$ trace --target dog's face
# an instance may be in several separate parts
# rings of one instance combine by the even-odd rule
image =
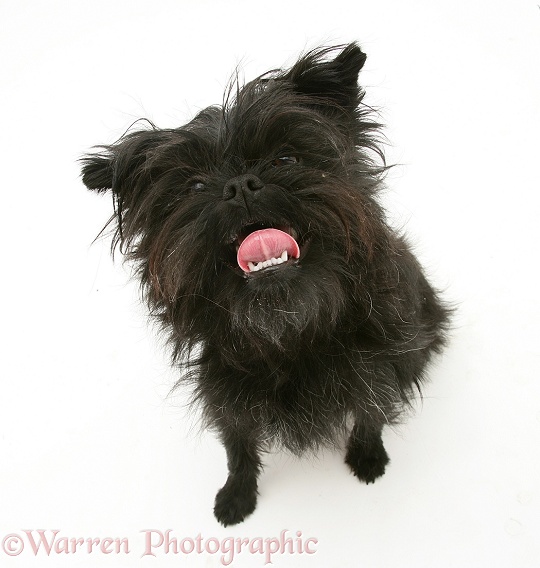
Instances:
[[[83,181],[90,189],[113,191],[117,224],[117,242],[137,262],[150,304],[175,331],[177,340],[192,344],[200,340],[217,343],[226,336],[234,348],[268,352],[269,347],[284,352],[295,348],[298,338],[329,332],[352,302],[370,306],[363,298],[362,276],[375,248],[379,247],[386,234],[381,213],[372,196],[380,180],[381,169],[373,160],[378,151],[373,134],[377,127],[361,104],[363,94],[356,82],[366,56],[352,43],[332,58],[328,50],[314,51],[301,59],[288,71],[270,73],[244,86],[221,107],[208,107],[183,127],[169,130],[153,129],[131,133],[101,153],[85,158]]]

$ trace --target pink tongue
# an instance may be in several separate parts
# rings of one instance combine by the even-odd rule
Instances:
[[[237,254],[237,260],[240,267],[244,272],[250,272],[248,262],[260,262],[274,258],[280,258],[285,250],[287,251],[288,257],[299,258],[300,254],[299,246],[293,237],[283,231],[276,229],[264,229],[253,232],[246,237],[241,244]]]

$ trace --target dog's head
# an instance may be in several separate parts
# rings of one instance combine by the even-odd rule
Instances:
[[[364,303],[362,281],[371,260],[386,234],[382,213],[373,197],[384,169],[380,164],[381,153],[376,140],[377,124],[370,119],[370,109],[362,104],[363,92],[358,85],[358,74],[367,58],[355,43],[342,48],[319,49],[306,54],[290,70],[270,72],[240,88],[235,83],[223,105],[205,109],[184,127],[173,129],[152,128],[128,134],[114,144],[84,158],[83,180],[88,188],[99,191],[111,190],[115,201],[116,241],[131,259],[137,260],[149,303],[175,331],[177,343],[204,340],[217,343],[227,338],[235,348],[266,351],[270,345],[283,353],[295,348],[297,338],[328,333],[353,303]]]

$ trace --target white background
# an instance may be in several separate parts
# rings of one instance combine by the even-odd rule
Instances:
[[[284,529],[319,539],[315,555],[275,555],[273,565],[303,567],[540,567],[540,399],[538,259],[540,88],[540,8],[534,0],[389,1],[240,1],[74,1],[0,0],[1,217],[2,273],[0,284],[2,311],[0,418],[0,538],[23,529],[59,529],[59,538],[129,537],[131,553],[121,555],[95,553],[33,555],[28,542],[20,556],[9,557],[0,549],[1,566],[220,566],[219,554],[143,557],[142,529],[173,530],[176,537],[275,537]],[[184,396],[166,397],[175,378],[160,340],[148,324],[128,267],[110,259],[107,239],[90,244],[111,213],[112,201],[84,190],[76,159],[94,144],[114,142],[136,118],[146,117],[163,127],[179,126],[201,107],[221,102],[223,88],[239,63],[247,80],[271,68],[288,65],[308,47],[358,40],[369,56],[360,80],[368,91],[366,102],[380,108],[389,141],[388,162],[401,164],[390,174],[384,200],[396,225],[405,226],[432,280],[459,307],[450,348],[434,365],[423,403],[404,426],[386,432],[384,439],[392,461],[385,476],[372,486],[360,485],[344,466],[341,455],[326,453],[316,460],[298,460],[282,455],[267,456],[257,512],[242,525],[224,529],[212,517],[213,498],[226,476],[225,454],[213,435],[197,431],[197,417],[184,410]],[[233,566],[264,566],[264,556],[243,552]]]

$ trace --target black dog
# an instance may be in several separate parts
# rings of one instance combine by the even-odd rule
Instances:
[[[238,523],[255,510],[262,451],[275,443],[295,453],[341,442],[349,434],[345,461],[360,480],[370,483],[383,474],[389,460],[380,437],[384,425],[394,423],[421,383],[428,360],[443,347],[449,313],[427,281],[405,240],[389,227],[376,197],[386,169],[377,137],[379,126],[372,118],[356,80],[367,56],[354,43],[343,48],[317,49],[302,57],[290,70],[271,72],[228,94],[224,105],[204,109],[187,125],[174,129],[151,128],[133,133],[83,159],[83,181],[90,190],[113,190],[116,230],[114,243],[137,264],[148,304],[170,335],[175,361],[183,361],[208,425],[216,429],[227,451],[229,476],[216,498],[214,513],[223,525]]]

